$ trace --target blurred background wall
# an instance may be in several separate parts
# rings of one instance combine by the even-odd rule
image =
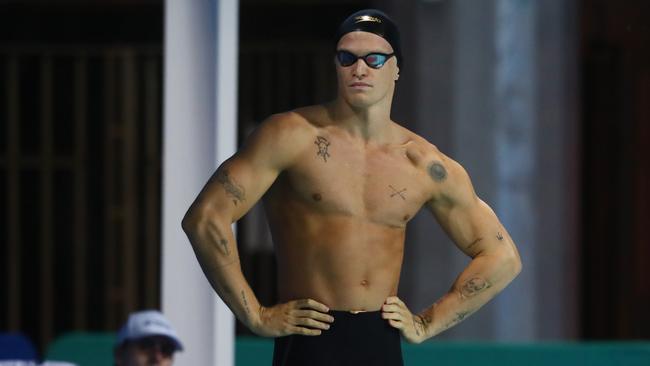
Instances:
[[[468,169],[478,194],[493,207],[520,246],[525,271],[503,294],[467,321],[439,337],[443,339],[637,339],[650,337],[650,250],[648,241],[650,85],[650,6],[643,0],[612,2],[603,0],[541,1],[510,0],[334,1],[244,0],[240,2],[239,118],[240,143],[268,114],[326,100],[335,92],[332,36],[339,22],[352,12],[365,7],[379,7],[392,15],[401,27],[406,59],[398,85],[393,118],[438,146]],[[0,7],[0,259],[0,331],[24,331],[43,348],[56,336],[71,330],[114,331],[132,310],[160,306],[161,152],[162,130],[162,89],[163,2],[150,0],[36,1],[1,1]],[[445,292],[467,261],[433,223],[431,215],[422,212],[409,226],[400,294],[414,311],[430,304]],[[244,271],[260,300],[267,305],[275,302],[275,265],[270,238],[261,207],[257,207],[239,224],[239,243]],[[240,325],[237,334],[250,333]]]

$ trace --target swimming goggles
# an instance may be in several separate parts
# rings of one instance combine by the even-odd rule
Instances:
[[[348,51],[340,50],[336,52],[336,57],[340,65],[344,67],[350,66],[357,62],[358,59],[363,59],[364,61],[370,68],[377,69],[381,68],[389,59],[395,55],[394,53],[388,54],[374,52],[368,54],[364,56],[358,56]]]

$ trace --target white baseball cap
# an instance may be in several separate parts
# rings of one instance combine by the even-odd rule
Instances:
[[[156,310],[146,310],[130,314],[128,320],[122,327],[118,333],[117,340],[118,345],[128,340],[135,340],[150,336],[164,336],[169,338],[175,343],[177,351],[182,351],[183,347],[175,331],[171,326],[170,322],[164,317],[162,313]]]

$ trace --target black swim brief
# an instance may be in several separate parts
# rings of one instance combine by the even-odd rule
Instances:
[[[380,366],[399,366],[403,365],[399,330],[390,326],[387,321],[381,317],[381,311],[363,312],[356,314],[345,311],[332,311],[328,313],[334,317],[334,321],[331,325],[330,329],[322,331],[321,335],[315,336],[291,335],[275,339],[273,361],[273,366],[295,366],[299,365],[320,366],[343,366],[348,365],[361,366],[365,365]]]

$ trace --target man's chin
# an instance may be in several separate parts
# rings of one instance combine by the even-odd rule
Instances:
[[[362,108],[367,108],[375,104],[376,104],[376,100],[367,95],[364,95],[358,94],[356,95],[351,95],[346,98],[348,102],[352,107],[361,109]]]

